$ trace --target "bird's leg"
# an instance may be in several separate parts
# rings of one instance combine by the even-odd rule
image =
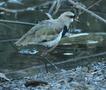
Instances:
[[[41,56],[45,56],[50,52],[54,50],[58,45],[57,43],[56,45],[51,48],[48,50],[47,50],[41,54]]]
[[[48,71],[48,70],[47,66],[48,67],[47,63],[48,63],[52,66],[57,70],[59,68],[51,62],[50,63],[50,59],[49,61],[48,58],[44,56],[41,57],[45,58],[45,61],[43,61],[45,65],[46,71]]]
[[[45,64],[46,71],[48,72],[48,69],[47,66],[48,68],[47,64],[48,63],[52,66],[57,70],[58,70],[58,67],[51,62],[50,61],[49,59],[48,61],[47,54],[55,49],[58,45],[57,43],[56,45],[49,49],[50,50],[44,51],[41,55],[41,57],[45,58],[45,59],[47,63],[44,62],[43,60],[44,64]]]
[[[48,73],[49,70],[48,69],[47,63],[45,62],[44,61],[46,72]]]
[[[48,74],[48,70],[47,61],[45,60],[41,60],[43,59],[39,60],[44,63],[45,69]],[[43,57],[42,55],[41,57],[45,59],[44,55]]]
[[[46,61],[57,70],[58,68],[56,65],[49,61],[47,57],[45,57]]]
[[[42,54],[41,57],[45,58],[45,61],[42,60],[45,65],[46,72],[48,72],[48,67],[47,63],[48,63],[52,66],[57,70],[59,68],[51,62],[50,61],[47,57],[47,55],[48,53],[45,54]]]
[[[46,59],[41,61],[44,63],[47,74],[48,72],[48,67],[47,63],[48,63],[52,66],[57,70],[58,69],[57,66],[52,63],[48,60],[48,58],[43,56],[44,59]]]

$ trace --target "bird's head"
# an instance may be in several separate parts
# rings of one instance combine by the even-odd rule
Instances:
[[[63,13],[59,16],[58,20],[60,20],[63,24],[64,22],[64,26],[65,24],[68,28],[71,22],[72,23],[73,22],[75,18],[75,14],[69,11],[68,11]]]

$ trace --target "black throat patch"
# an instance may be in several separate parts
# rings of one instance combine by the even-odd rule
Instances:
[[[64,26],[62,34],[62,38],[68,31],[67,26]]]

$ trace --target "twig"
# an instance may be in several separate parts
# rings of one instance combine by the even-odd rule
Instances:
[[[61,6],[61,0],[57,0],[56,8],[53,14],[54,16],[56,14]]]
[[[73,61],[77,61],[82,59],[86,59],[95,57],[99,56],[106,55],[106,52],[100,52],[102,53],[97,53],[92,55],[86,56],[78,57],[74,59],[69,59],[64,61],[53,63],[53,64],[57,65],[67,63]]]
[[[98,1],[89,6],[87,9],[90,9],[101,2],[103,0],[98,0]],[[84,11],[79,14],[79,15],[83,14],[85,11]]]
[[[0,11],[2,11],[10,13],[16,13],[17,11],[17,13],[21,12],[30,11],[34,11],[38,8],[44,6],[46,6],[52,3],[54,1],[48,1],[42,4],[30,7],[28,7],[24,9],[10,9],[2,7],[0,7]]]
[[[54,1],[51,7],[48,12],[49,14],[53,14],[53,15],[57,13],[61,5],[60,3],[61,1],[59,0]],[[53,10],[55,11],[53,12]],[[55,10],[54,10],[55,9]]]
[[[11,13],[22,12],[29,11],[26,9],[18,9],[20,10],[13,9],[9,9],[1,7],[0,6],[0,11]]]
[[[86,9],[89,9],[100,3],[100,2],[104,0],[99,0],[93,4]]]
[[[0,7],[0,11],[2,11],[10,13],[16,13],[17,11],[17,13],[21,12],[30,11],[34,11],[38,8],[44,6],[46,6],[53,3],[53,1],[48,1],[42,4],[30,7],[28,7],[24,9],[10,9],[2,7]],[[54,6],[57,2],[56,0]],[[55,6],[52,7],[54,8]]]
[[[52,14],[53,11],[55,6],[56,6],[57,1],[54,1],[51,7],[48,12],[50,14]]]
[[[24,22],[18,21],[6,20],[4,20],[0,19],[0,22],[4,23],[8,23],[17,24],[27,25],[34,26],[36,24],[32,23]]]
[[[51,21],[52,20],[54,19],[52,17],[51,14],[47,13],[45,13]]]
[[[68,63],[73,61],[76,62],[79,60],[84,59],[91,58],[99,56],[106,55],[106,52],[102,52],[98,53],[88,56],[79,57],[74,59],[69,59],[64,61],[60,61],[52,64],[58,65]],[[29,68],[16,71],[14,72],[16,73],[20,72],[24,72],[26,70],[35,69],[36,68],[37,69],[44,68],[44,65],[36,65],[38,66],[33,66]],[[47,64],[47,66],[52,66],[49,64]],[[11,70],[9,73],[13,73]],[[8,74],[7,71],[6,74]]]
[[[10,30],[14,30],[12,27],[6,24],[2,23],[0,23],[0,25],[1,25],[8,28]]]
[[[87,9],[86,8],[81,6],[78,2],[74,2],[73,0],[67,0],[77,8],[82,10],[86,12],[99,20],[105,23],[106,25],[106,20],[93,12]]]

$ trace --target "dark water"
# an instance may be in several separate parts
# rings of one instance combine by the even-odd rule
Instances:
[[[0,42],[0,70],[6,69],[13,70],[18,70],[26,68],[40,64],[42,64],[40,60],[41,58],[37,55],[23,55],[19,54],[15,46],[14,45],[14,41],[12,42]],[[0,7],[3,7],[17,10],[21,9],[25,9],[28,7],[32,7],[37,6],[37,8],[33,11],[28,11],[13,13],[8,12],[4,12],[4,14],[0,14],[0,18],[2,19],[11,20],[15,20],[27,22],[36,23],[39,21],[47,19],[47,16],[43,14],[46,12],[47,12],[50,7],[50,5],[46,6],[38,7],[40,5],[47,1],[48,0],[21,0],[23,1],[19,4],[15,3],[5,2],[5,0],[2,0],[0,3],[4,2],[6,4]],[[68,46],[60,45],[52,54],[48,56],[51,61],[64,60],[71,58],[76,58],[74,57],[81,56],[78,54],[83,53],[82,56],[84,55],[88,55],[94,53],[102,51],[105,51],[106,40],[104,39],[105,40],[101,43],[103,44],[97,47],[98,48],[93,48],[93,50],[85,47],[80,47],[77,45]],[[104,32],[105,34],[106,25],[93,17],[85,13],[84,14],[80,16],[80,22],[76,23],[75,23],[69,28],[78,28],[82,30],[82,32]],[[0,40],[15,39],[19,38],[32,27],[32,26],[16,24],[4,23],[0,23]],[[97,14],[106,19],[106,9],[105,4],[106,6],[106,2],[105,0],[100,3],[100,4],[96,6],[91,9],[92,10]],[[71,10],[69,9],[70,5],[66,3],[66,5],[61,7],[61,8],[57,14],[52,17],[56,17],[60,15],[58,14],[65,11],[67,11]],[[88,6],[92,4],[92,2],[89,2],[89,0],[86,1],[82,0]],[[66,55],[68,53],[72,53],[72,55]],[[65,55],[62,55],[64,54],[65,52]],[[97,0],[92,0],[95,1]]]

